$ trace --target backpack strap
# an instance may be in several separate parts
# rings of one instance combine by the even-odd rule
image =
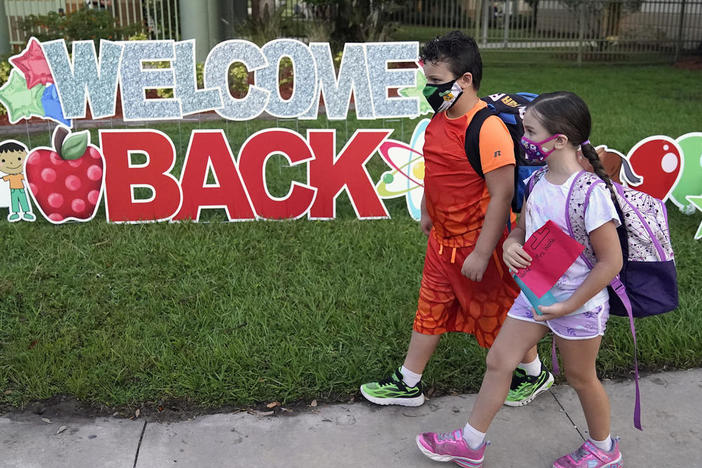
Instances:
[[[580,256],[591,270],[596,262],[595,255],[589,240],[589,236],[585,226],[585,215],[592,190],[599,184],[604,182],[595,174],[582,170],[575,177],[569,189],[565,209],[565,217],[566,223],[570,236],[586,247]]]
[[[541,178],[545,175],[548,167],[544,166],[533,173],[533,175],[529,179],[527,184],[525,188],[525,194],[524,199],[527,200],[530,194],[535,186]]]
[[[489,107],[485,107],[477,112],[473,117],[466,130],[465,140],[464,145],[467,158],[471,166],[480,177],[484,179],[480,155],[479,140],[479,135],[483,124],[487,118],[493,115],[498,115]]]
[[[473,169],[481,178],[485,179],[482,167],[479,144],[479,136],[482,126],[486,119],[493,115],[497,116],[494,110],[488,106],[478,111],[473,117],[466,130],[464,145],[465,151],[468,161]],[[512,228],[509,214],[506,222],[507,230],[511,233]]]
[[[622,303],[627,312],[629,320],[630,330],[633,339],[634,349],[634,363],[635,387],[634,427],[642,431],[641,420],[641,407],[639,381],[638,360],[638,352],[637,341],[631,302],[626,292],[626,289],[618,274],[609,285]]]

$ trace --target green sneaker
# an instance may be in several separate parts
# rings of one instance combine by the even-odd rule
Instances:
[[[517,368],[514,373],[508,395],[504,404],[508,406],[518,407],[526,405],[532,401],[537,395],[549,389],[552,385],[554,381],[553,375],[547,370],[542,368],[541,372],[539,376],[529,376],[523,369]]]
[[[381,381],[364,384],[360,387],[362,395],[370,402],[380,405],[395,405],[417,407],[423,404],[425,398],[423,394],[422,384],[420,381],[415,387],[408,387],[403,381],[403,376],[398,368],[391,376]]]

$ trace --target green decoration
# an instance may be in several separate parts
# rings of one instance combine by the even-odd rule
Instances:
[[[676,184],[670,196],[672,200],[680,209],[684,213],[689,215],[694,213],[697,205],[692,202],[689,197],[702,196],[702,132],[692,132],[684,135],[678,138],[677,142],[683,153],[683,172]]]
[[[697,209],[701,211],[702,211],[702,196],[687,196],[687,201],[688,201]],[[701,222],[699,226],[694,238],[697,240],[702,238],[702,224]]]
[[[402,88],[399,90],[399,94],[404,97],[418,97],[420,105],[419,114],[422,115],[434,112],[431,107],[426,100],[423,91],[426,85],[426,79],[421,69],[417,69],[417,74],[416,87],[412,88]]]
[[[33,116],[44,117],[45,115],[41,100],[46,87],[40,84],[36,85],[32,88],[28,90],[26,79],[16,70],[12,70],[10,77],[6,84],[0,90],[0,101],[7,107],[9,121],[13,124],[22,119],[28,119]]]

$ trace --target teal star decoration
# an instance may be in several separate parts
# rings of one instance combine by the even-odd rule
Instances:
[[[27,88],[27,82],[20,72],[15,69],[13,69],[7,82],[0,90],[0,100],[7,110],[8,114],[9,122],[13,124],[24,118],[28,119],[33,116],[44,117],[45,113],[41,101],[45,89],[44,85],[38,84],[30,89]]]
[[[426,84],[426,79],[423,72],[419,69],[417,71],[416,87],[412,88],[402,88],[398,91],[401,96],[406,97],[418,97],[420,105],[419,114],[422,115],[434,112],[431,107],[426,100],[422,91]]]
[[[690,195],[685,198],[699,210],[702,211],[702,195],[694,196]],[[697,240],[702,238],[702,224],[701,222],[695,235],[694,239]]]

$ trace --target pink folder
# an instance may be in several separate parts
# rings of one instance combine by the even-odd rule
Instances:
[[[549,220],[546,224],[532,234],[522,248],[533,258],[530,266],[517,272],[517,276],[530,288],[536,296],[540,298],[553,287],[584,250],[584,246],[562,231],[556,224]]]

